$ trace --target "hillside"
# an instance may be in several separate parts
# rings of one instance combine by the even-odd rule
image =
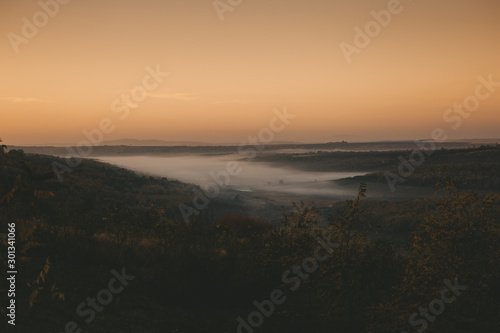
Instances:
[[[398,332],[408,328],[408,316],[422,304],[427,305],[441,292],[443,279],[457,279],[469,288],[428,331],[433,332],[494,332],[499,326],[498,256],[500,199],[498,195],[484,196],[462,192],[450,185],[443,185],[441,196],[424,200],[397,202],[380,202],[366,199],[367,189],[362,184],[352,200],[334,203],[326,227],[318,228],[319,215],[315,207],[300,203],[282,212],[281,223],[277,226],[243,215],[214,216],[200,213],[187,225],[176,212],[179,203],[192,201],[191,186],[178,182],[138,175],[126,170],[86,159],[59,183],[51,169],[51,163],[58,158],[12,151],[0,157],[0,224],[15,224],[18,274],[16,295],[18,332],[61,332],[73,329],[91,332],[234,332],[248,324],[252,314],[270,299],[276,300],[271,312],[259,325],[259,332]],[[8,243],[4,239],[0,247],[0,262],[6,268]],[[1,306],[0,315],[6,317],[6,306]],[[7,294],[6,285],[0,287],[0,294]]]

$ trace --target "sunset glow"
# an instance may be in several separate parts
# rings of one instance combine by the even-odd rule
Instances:
[[[82,130],[97,128],[103,118],[110,118],[117,127],[104,140],[113,140],[127,138],[214,142],[239,142],[268,124],[274,108],[285,107],[298,118],[275,140],[309,142],[345,140],[352,141],[427,139],[436,126],[445,129],[451,139],[498,137],[500,120],[500,86],[455,130],[443,117],[447,109],[473,95],[481,76],[500,83],[500,19],[500,2],[491,0],[400,1],[399,10],[369,43],[347,61],[339,44],[344,42],[355,46],[356,26],[361,28],[374,19],[372,13],[388,9],[388,1],[332,1],[264,0],[246,1],[225,12],[222,21],[212,1],[118,1],[74,0],[60,6],[47,23],[23,43],[13,44],[12,33],[23,37],[24,17],[33,23],[33,16],[42,9],[37,1],[3,1],[0,24],[4,38],[1,44],[0,136],[7,144],[74,144],[82,139]],[[142,83],[148,68],[157,68],[170,74],[138,104],[123,121],[111,103]]]

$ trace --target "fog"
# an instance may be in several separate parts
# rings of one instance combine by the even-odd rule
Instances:
[[[280,167],[265,163],[261,163],[242,160],[240,155],[225,155],[223,156],[191,156],[161,157],[139,156],[115,157],[117,156],[99,157],[98,160],[129,169],[141,173],[175,179],[187,183],[192,183],[203,187],[217,183],[211,175],[217,175],[226,170],[228,163],[236,161],[242,169],[238,175],[230,176],[228,188],[238,191],[249,192],[267,191],[289,193],[310,196],[335,196],[347,194],[353,196],[334,184],[331,180],[357,176],[364,173],[346,172],[309,172]]]

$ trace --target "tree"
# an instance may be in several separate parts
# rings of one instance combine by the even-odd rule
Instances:
[[[4,155],[5,151],[5,149],[8,147],[5,145],[1,144],[0,146],[0,156]],[[2,140],[0,137],[0,144],[2,141]]]
[[[367,228],[364,211],[360,206],[361,200],[366,197],[367,188],[365,183],[361,183],[358,192],[356,199],[347,201],[347,209],[344,215],[340,217],[332,217],[330,221],[329,233],[332,241],[341,245],[335,252],[331,262],[330,273],[325,277],[331,284],[334,288],[327,289],[327,296],[330,301],[329,312],[348,318],[353,324],[358,321],[356,308],[362,307],[361,300],[369,298],[368,296],[369,292],[366,287],[368,284],[366,280],[366,269],[364,265],[365,252],[369,246],[369,242],[366,236]]]
[[[314,202],[312,207],[306,206],[301,200],[300,204],[293,202],[292,204],[293,208],[292,212],[288,214],[284,211],[283,212],[281,224],[284,228],[287,228],[293,230],[310,230],[313,228],[317,227],[319,220],[319,215],[315,209]]]
[[[461,191],[452,183],[446,182],[437,186],[438,191],[447,194],[439,198],[439,206],[419,226],[413,237],[410,245],[408,262],[404,278],[392,300],[386,304],[381,304],[380,311],[381,316],[376,317],[374,328],[369,332],[382,332],[407,330],[414,324],[421,325],[421,330],[429,327],[429,332],[487,332],[498,331],[498,321],[491,318],[498,318],[500,306],[500,291],[498,287],[498,276],[500,276],[499,253],[498,245],[500,241],[498,218],[489,209],[496,199],[495,195],[481,196],[474,193]],[[446,314],[431,322],[415,321],[414,318],[423,319],[417,314],[435,299],[439,299],[442,291],[446,286],[444,280],[457,281],[460,286],[468,286],[452,304],[446,304]],[[413,321],[409,320],[414,313]],[[491,326],[496,324],[496,330]],[[391,315],[386,318],[385,313]]]

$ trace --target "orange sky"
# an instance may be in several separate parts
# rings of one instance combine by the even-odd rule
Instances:
[[[308,142],[338,140],[427,139],[434,128],[441,127],[453,138],[500,138],[500,87],[479,105],[478,109],[455,130],[443,118],[444,111],[475,93],[479,75],[500,82],[500,1],[493,0],[400,0],[400,14],[392,14],[391,22],[348,62],[339,46],[343,41],[354,46],[355,26],[363,27],[374,18],[369,12],[388,9],[388,1],[280,0],[248,0],[226,12],[222,22],[211,0],[65,0],[34,36],[13,47],[12,35],[23,37],[23,16],[33,23],[34,16],[42,10],[37,1],[0,0],[0,28],[3,37],[0,46],[0,136],[6,144],[76,143],[83,139],[82,130],[96,129],[103,118],[110,118],[117,127],[105,136],[105,141],[126,138],[218,142],[241,142],[269,124],[273,108],[287,106],[288,111],[298,116],[274,139]],[[123,119],[111,107],[112,102],[142,83],[148,68],[158,66],[171,74]],[[56,0],[41,0],[48,4]]]

